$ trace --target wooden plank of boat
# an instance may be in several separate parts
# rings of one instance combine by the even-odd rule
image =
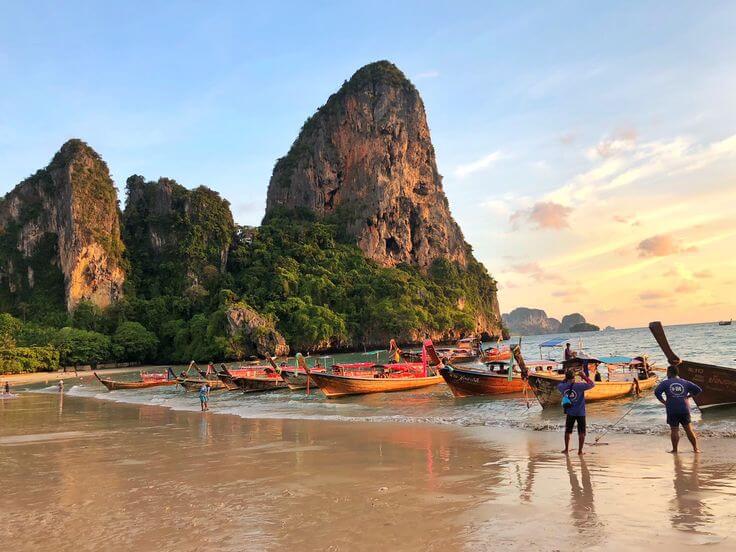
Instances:
[[[460,398],[472,396],[482,396],[522,392],[524,388],[525,383],[520,374],[515,374],[510,381],[507,375],[487,371],[463,369],[450,366],[446,366],[440,369],[440,373],[455,397]]]
[[[651,331],[671,366],[677,366],[680,377],[692,381],[702,388],[702,392],[692,399],[701,410],[713,407],[736,405],[736,369],[727,367],[683,360],[672,351],[661,323],[657,321],[648,324]]]
[[[178,383],[178,379],[158,380],[160,379],[144,381],[146,380],[130,381],[119,381],[101,378],[96,372],[93,372],[94,376],[110,391],[116,390],[149,388],[154,387],[175,385]]]
[[[565,379],[562,375],[543,373],[529,373],[528,377],[529,385],[543,408],[554,407],[560,407],[562,396],[556,387]],[[591,402],[616,399],[636,395],[636,383],[632,381],[601,381],[596,383],[593,388],[585,392],[585,402]],[[642,391],[651,389],[656,385],[657,379],[654,375],[644,380],[638,380],[639,390]]]

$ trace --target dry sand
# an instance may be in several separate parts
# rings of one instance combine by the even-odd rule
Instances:
[[[553,433],[411,424],[348,423],[307,420],[245,420],[234,416],[173,411],[161,407],[129,405],[55,394],[25,394],[14,400],[0,401],[0,459],[2,474],[0,543],[12,543],[11,550],[343,550],[570,550],[675,549],[708,544],[708,550],[734,550],[736,506],[736,444],[730,440],[704,440],[704,454],[668,455],[665,437],[618,435],[603,439],[610,444],[591,448],[584,458],[560,455],[561,435]]]

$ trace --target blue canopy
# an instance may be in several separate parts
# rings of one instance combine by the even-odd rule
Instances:
[[[608,357],[598,357],[601,362],[607,364],[627,364],[631,363],[633,359],[629,357],[621,356],[610,356]]]
[[[567,338],[554,338],[540,344],[539,347],[555,347],[567,341]]]

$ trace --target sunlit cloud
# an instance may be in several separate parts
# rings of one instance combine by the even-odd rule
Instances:
[[[560,230],[569,227],[568,217],[573,209],[558,203],[550,202],[538,202],[528,209],[518,210],[511,215],[510,220],[514,229],[520,228],[524,222],[532,223],[532,227],[541,230],[545,229]]]
[[[414,75],[414,79],[427,79],[436,78],[440,76],[440,72],[436,70],[431,70],[423,72]]]
[[[495,151],[469,163],[457,166],[454,171],[454,175],[459,178],[465,178],[470,175],[487,169],[505,157],[504,153],[500,151]]]
[[[684,247],[681,242],[675,239],[670,235],[656,235],[641,241],[637,247],[640,257],[662,257],[676,254],[684,252],[693,252],[697,250],[694,246]]]

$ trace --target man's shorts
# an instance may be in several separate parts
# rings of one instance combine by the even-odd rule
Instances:
[[[575,416],[567,415],[566,420],[566,433],[572,433],[575,424],[577,421],[577,428],[579,434],[586,433],[586,416]]]
[[[670,427],[675,428],[681,425],[685,427],[691,423],[691,416],[689,412],[683,413],[677,413],[667,414],[667,423]]]

